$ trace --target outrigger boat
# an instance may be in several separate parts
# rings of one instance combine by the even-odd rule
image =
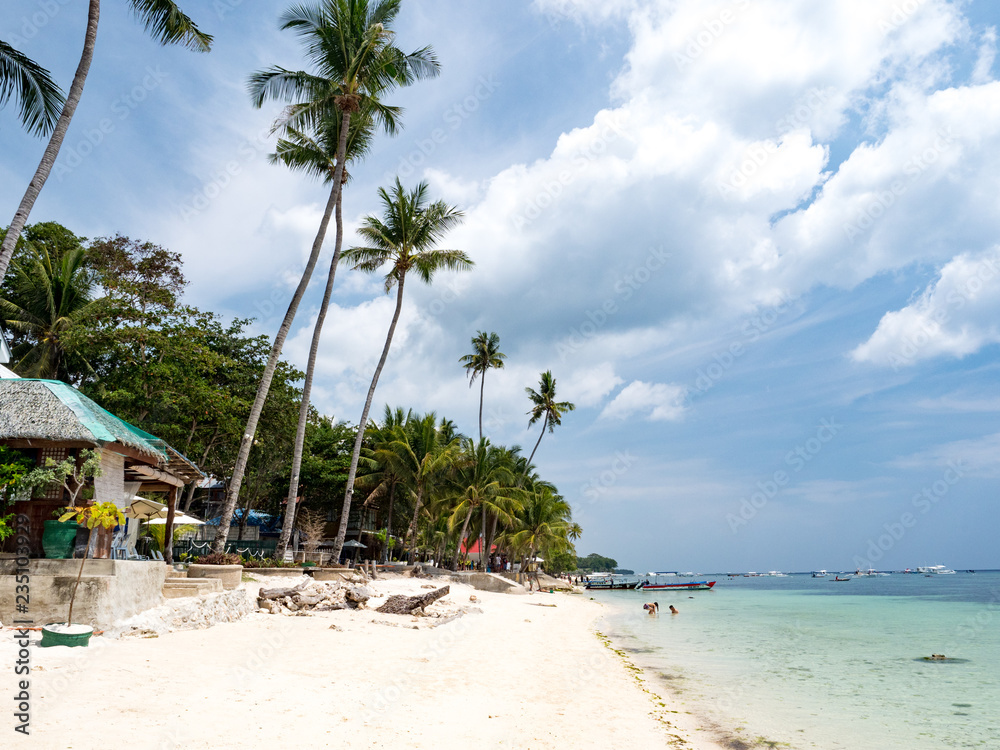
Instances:
[[[585,577],[585,588],[596,590],[601,589],[605,590],[620,589],[633,589],[636,585],[637,581],[636,577],[617,576],[610,574],[592,574]]]
[[[657,580],[657,576],[672,577],[677,577],[676,573],[648,573],[645,579],[636,584],[634,588],[637,590],[709,590],[715,585],[716,581],[676,582],[664,583]]]

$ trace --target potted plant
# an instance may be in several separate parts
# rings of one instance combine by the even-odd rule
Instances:
[[[221,579],[224,590],[232,590],[237,588],[242,581],[243,561],[239,555],[228,553],[213,553],[208,555],[198,557],[187,569],[187,578],[216,578]]]
[[[101,474],[101,454],[96,450],[82,450],[78,457],[72,455],[61,462],[49,458],[44,467],[39,467],[19,477],[15,493],[31,495],[36,489],[56,485],[60,486],[68,494],[70,506],[76,506],[78,499],[93,493],[93,488],[88,486],[88,481]],[[44,521],[43,548],[47,559],[67,559],[72,557],[78,530],[81,528],[77,520],[65,521],[72,516],[68,514],[57,520],[48,520]]]
[[[124,517],[120,509],[111,502],[103,502],[88,506],[67,508],[60,520],[66,521],[72,518],[89,528],[88,543],[81,561],[79,572],[71,593],[68,613],[66,622],[45,625],[42,629],[43,636],[39,645],[45,647],[58,645],[77,646],[87,646],[93,631],[92,627],[85,625],[73,625],[72,618],[75,598],[92,542],[98,527],[109,529],[124,523]]]

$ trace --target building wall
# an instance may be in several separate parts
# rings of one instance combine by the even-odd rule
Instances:
[[[109,560],[87,560],[74,605],[74,622],[92,625],[99,629],[106,629],[116,622],[163,603],[162,591],[167,568],[160,562]],[[28,568],[31,589],[29,615],[36,625],[65,622],[71,593],[80,570],[80,560],[58,560],[32,559]],[[16,618],[25,617],[16,613],[16,560],[0,558],[0,620],[6,625]]]

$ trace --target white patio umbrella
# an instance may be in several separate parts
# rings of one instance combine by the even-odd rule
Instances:
[[[174,518],[174,526],[195,525],[205,525],[206,522],[199,519],[180,512],[176,512]],[[151,525],[161,525],[166,523],[166,513],[165,509],[161,515],[157,515],[147,522]]]
[[[137,496],[134,496],[131,504],[125,509],[124,514],[128,517],[140,520],[148,520],[156,517],[161,512],[166,515],[166,505],[158,502]]]

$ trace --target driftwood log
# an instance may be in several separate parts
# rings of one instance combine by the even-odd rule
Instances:
[[[441,588],[423,595],[414,597],[402,595],[391,595],[384,604],[375,611],[385,614],[410,614],[417,610],[421,610],[438,599],[450,593],[450,586],[445,586]]]
[[[258,596],[261,599],[271,600],[294,596],[300,592],[312,582],[310,581],[305,581],[294,587],[264,589],[260,589]]]

